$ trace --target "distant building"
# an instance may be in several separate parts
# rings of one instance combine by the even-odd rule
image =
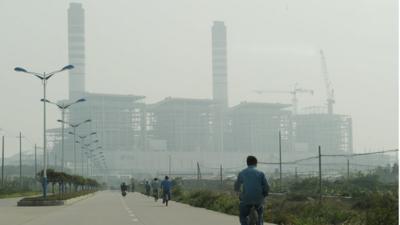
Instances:
[[[282,142],[282,152],[287,153],[292,151],[292,144],[291,113],[287,108],[291,105],[274,103],[265,103],[243,102],[231,108],[229,112],[230,124],[231,132],[226,135],[231,137],[230,138],[226,138],[228,143],[232,143],[230,146],[226,145],[227,151],[254,153],[262,153],[268,155],[277,155],[279,152],[279,132],[281,132]]]
[[[98,133],[91,140],[95,138],[99,140],[99,145],[102,146],[102,151],[108,161],[108,165],[118,169],[122,166],[119,160],[127,152],[132,152],[144,149],[146,135],[145,110],[145,106],[143,102],[144,96],[107,94],[95,93],[86,93],[85,97],[87,101],[71,109],[71,121],[83,121],[87,119],[92,119],[91,123],[79,130],[80,134],[84,135],[94,131]]]
[[[321,114],[315,113],[313,114],[301,114],[297,115],[293,118],[295,147],[297,151],[301,151],[316,154],[318,150],[318,146],[321,146],[323,153],[337,154],[342,153],[353,153],[352,120],[350,116],[344,115],[320,113]]]
[[[169,97],[159,102],[148,106],[147,110],[149,114],[149,127],[148,135],[151,136],[151,142],[164,140],[168,151],[182,151],[186,152],[201,151],[208,151],[212,149],[212,125],[211,127],[213,101],[208,99],[199,99],[173,98]]]
[[[85,28],[84,10],[80,3],[71,3],[68,12],[68,38],[69,62],[76,67],[70,71],[69,82],[69,102],[85,97],[87,101],[73,106],[67,111],[66,120],[70,123],[78,123],[91,118],[92,123],[85,123],[77,129],[77,135],[86,135],[94,131],[96,135],[88,137],[84,142],[89,143],[96,139],[100,141],[88,148],[103,147],[96,152],[103,152],[109,170],[113,174],[128,174],[138,171],[144,174],[163,171],[184,169],[191,171],[200,162],[213,166],[223,164],[227,166],[238,166],[248,154],[255,154],[261,159],[276,162],[279,151],[279,132],[281,132],[282,155],[300,158],[307,154],[315,155],[317,146],[321,145],[324,153],[352,153],[352,131],[351,118],[347,116],[320,114],[292,115],[287,104],[243,102],[233,107],[229,107],[228,95],[227,44],[227,31],[223,21],[214,21],[212,28],[212,99],[168,98],[152,104],[144,104],[144,96],[89,93],[85,91]],[[67,133],[73,129],[67,128],[65,136],[65,158],[67,166],[71,170],[73,156],[73,138]],[[52,160],[60,157],[60,129],[50,129],[48,134],[53,143]],[[86,150],[81,149],[81,144],[77,144],[79,166]]]

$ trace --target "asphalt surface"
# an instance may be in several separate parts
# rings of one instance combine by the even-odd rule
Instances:
[[[215,224],[224,225],[230,225],[239,224],[238,217],[232,216],[204,209],[189,206],[171,201],[166,208],[160,201],[156,202],[152,199],[137,193],[128,193],[127,197],[122,197],[119,192],[104,191],[97,193],[93,196],[65,206],[41,207],[17,207],[16,203],[19,199],[0,199],[0,224],[9,225],[51,225],[55,224],[60,225],[126,225],[202,225],[211,225]]]

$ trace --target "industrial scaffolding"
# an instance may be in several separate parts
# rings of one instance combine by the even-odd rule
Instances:
[[[286,152],[291,151],[292,140],[291,135],[292,131],[291,120],[291,112],[285,109],[291,105],[274,103],[265,103],[243,102],[231,108],[229,114],[230,133],[226,134],[229,141],[225,142],[225,151],[257,153],[264,153],[270,155],[276,155],[279,151],[279,132],[281,132],[282,142],[282,147]]]
[[[294,134],[294,138],[297,145],[303,145],[303,151],[311,152],[314,153],[320,145],[325,153],[353,153],[352,126],[352,120],[350,116],[346,115],[319,113],[315,113],[313,114],[303,114],[294,116],[293,120]]]
[[[149,122],[148,130],[149,142],[160,142],[165,141],[166,148],[163,150],[172,151],[206,151],[212,149],[212,113],[213,101],[208,99],[173,98],[169,97],[161,101],[147,107],[147,111]]]

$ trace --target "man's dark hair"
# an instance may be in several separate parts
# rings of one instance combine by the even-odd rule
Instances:
[[[165,179],[168,180],[170,178],[167,176],[165,176]]]
[[[247,159],[247,164],[248,166],[252,166],[257,165],[257,158],[254,156],[248,156]]]
[[[158,178],[154,178],[155,181],[159,179]]]

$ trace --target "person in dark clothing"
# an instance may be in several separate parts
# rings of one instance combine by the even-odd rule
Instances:
[[[160,185],[162,190],[163,195],[163,203],[166,203],[166,206],[168,206],[168,202],[171,198],[171,189],[172,185],[171,181],[170,181],[168,176],[165,176],[165,178],[161,183]]]
[[[128,189],[128,186],[124,183],[126,182],[123,182],[120,187],[121,188],[121,192],[123,196],[125,196]]]
[[[240,199],[239,210],[240,210],[239,217],[241,225],[248,225],[248,221],[247,219],[250,213],[251,208],[254,206],[257,211],[259,220],[257,224],[261,225],[263,224],[263,220],[264,200],[268,194],[269,190],[269,186],[266,178],[264,173],[256,169],[257,163],[257,158],[253,156],[247,156],[247,165],[248,167],[240,172],[235,183],[234,188],[236,192],[240,192],[239,199]]]
[[[145,192],[148,197],[150,197],[150,193],[151,187],[150,183],[147,181],[145,181]]]

